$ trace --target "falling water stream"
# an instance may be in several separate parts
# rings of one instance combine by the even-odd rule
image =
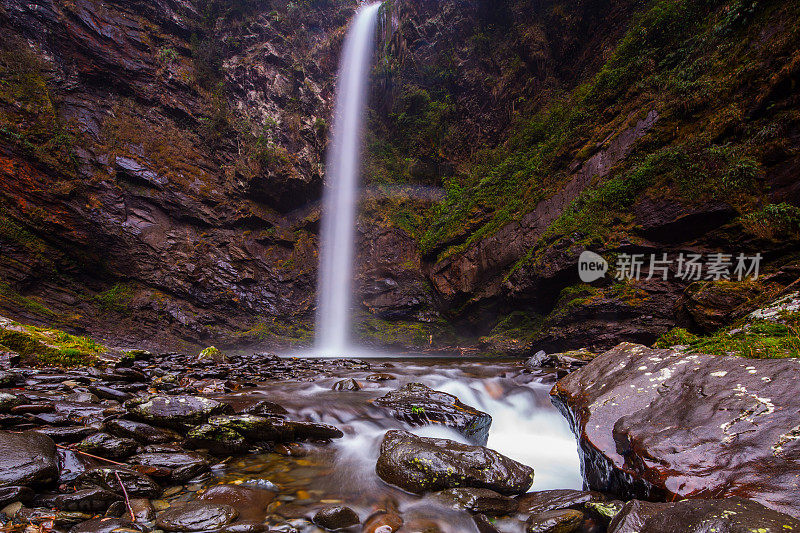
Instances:
[[[350,310],[353,269],[354,226],[361,153],[361,135],[376,22],[380,6],[379,2],[362,6],[358,11],[346,37],[338,75],[332,137],[326,164],[326,188],[323,199],[323,205],[317,315],[316,320],[316,349],[319,355],[342,356],[347,348],[350,325]]]
[[[534,490],[582,487],[576,443],[566,422],[550,403],[548,392],[554,381],[552,373],[530,374],[520,363],[459,358],[441,359],[405,356],[382,361],[371,359],[371,370],[344,369],[338,374],[321,376],[313,381],[287,381],[263,384],[238,394],[277,402],[289,410],[291,418],[331,424],[341,428],[346,436],[326,446],[307,444],[300,455],[287,457],[275,453],[245,456],[215,471],[220,481],[264,488],[277,492],[284,516],[305,515],[323,505],[344,504],[354,508],[363,519],[389,498],[397,503],[407,522],[436,523],[436,531],[448,533],[478,532],[475,525],[466,513],[455,513],[428,498],[414,497],[382,482],[374,472],[381,440],[387,429],[404,428],[422,436],[433,436],[466,442],[462,435],[443,426],[409,427],[372,404],[374,399],[409,382],[420,382],[458,397],[463,402],[491,414],[493,420],[487,446],[535,469]],[[350,314],[353,271],[355,211],[358,191],[361,134],[376,22],[381,3],[360,6],[346,36],[338,77],[332,136],[326,167],[326,188],[324,193],[316,328],[315,357],[376,356],[350,344]],[[332,385],[341,378],[354,378],[361,386],[361,391],[332,390]],[[377,367],[392,375],[393,379],[376,383],[366,378]],[[502,531],[522,531],[522,522],[511,520],[512,524]]]

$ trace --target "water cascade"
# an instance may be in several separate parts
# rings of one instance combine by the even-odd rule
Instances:
[[[323,198],[320,262],[318,288],[318,302],[316,320],[316,348],[320,355],[342,356],[347,346],[350,326],[350,311],[353,271],[355,213],[361,153],[361,134],[375,30],[380,2],[360,7],[346,36],[338,74],[332,137],[326,163],[326,187]]]

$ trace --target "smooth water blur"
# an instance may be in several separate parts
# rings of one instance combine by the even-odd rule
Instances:
[[[338,76],[332,138],[326,163],[326,185],[323,202],[317,315],[316,320],[316,347],[320,355],[341,355],[347,344],[350,326],[350,311],[353,261],[355,210],[361,154],[361,132],[366,103],[366,87],[369,76],[376,23],[380,2],[362,6],[358,11],[346,36]]]
[[[371,405],[372,400],[411,382],[420,382],[432,388],[456,395],[462,402],[489,413],[493,418],[487,446],[535,469],[534,490],[582,487],[576,441],[565,420],[550,403],[549,391],[554,381],[554,375],[526,373],[520,363],[455,359],[444,360],[417,358],[371,361],[370,371],[342,370],[340,374],[307,382],[284,382],[269,384],[240,394],[277,402],[290,411],[290,418],[333,424],[344,431],[345,436],[326,446],[306,445],[308,453],[305,457],[286,457],[270,454],[245,457],[224,469],[223,481],[274,486],[292,505],[311,508],[340,502],[354,508],[363,518],[388,498],[397,501],[404,517],[437,522],[443,532],[477,531],[468,516],[445,509],[429,499],[412,496],[382,482],[374,472],[380,443],[386,431],[395,428],[407,429],[418,435],[468,442],[456,431],[437,425],[413,428],[388,416],[386,411]],[[332,391],[333,383],[344,378],[354,378],[363,388],[358,391]],[[368,381],[367,376],[374,372],[389,373],[397,379],[380,382]]]

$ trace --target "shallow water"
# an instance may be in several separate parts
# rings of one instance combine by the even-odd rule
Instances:
[[[387,429],[405,428],[420,436],[433,436],[467,442],[458,432],[441,426],[409,428],[369,402],[409,382],[418,382],[456,396],[464,403],[489,413],[493,419],[487,446],[535,469],[534,490],[582,487],[576,443],[566,421],[551,404],[548,393],[555,379],[552,374],[530,374],[517,362],[415,358],[389,361],[370,360],[371,369],[367,371],[342,370],[340,375],[321,377],[313,382],[287,381],[268,384],[232,395],[274,401],[290,411],[289,418],[332,424],[344,431],[345,437],[327,445],[306,444],[304,457],[288,457],[274,453],[246,456],[215,470],[221,482],[246,484],[276,490],[283,509],[276,511],[285,516],[309,515],[313,509],[329,504],[343,503],[353,508],[364,518],[389,498],[397,502],[406,521],[417,518],[437,523],[442,531],[472,531],[476,529],[465,513],[451,513],[421,498],[407,494],[382,482],[374,472],[380,442]],[[332,391],[333,384],[343,378],[354,378],[363,388],[359,391]],[[365,377],[376,372],[389,373],[397,379],[379,382],[368,381]]]

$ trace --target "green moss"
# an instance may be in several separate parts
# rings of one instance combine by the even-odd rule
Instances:
[[[678,345],[687,345],[697,341],[699,337],[683,328],[673,328],[659,337],[654,344],[654,348],[669,348]]]
[[[113,312],[119,314],[130,314],[130,304],[133,297],[133,291],[131,287],[123,284],[116,284],[107,290],[94,295],[91,300],[96,303],[100,310],[106,312]]]
[[[314,335],[312,330],[309,325],[300,320],[286,319],[288,320],[272,317],[271,318],[257,322],[251,329],[240,332],[237,336],[244,341],[268,341],[279,344],[287,344],[293,346],[304,346],[309,345],[313,340]]]
[[[769,204],[758,210],[741,217],[741,222],[746,231],[759,237],[771,240],[797,240],[800,236],[800,208],[786,203]]]
[[[730,327],[725,328],[711,335],[699,337],[680,329],[671,330],[657,341],[655,347],[667,347],[677,344],[688,345],[687,352],[723,355],[733,355],[751,358],[775,358],[800,357],[800,312],[783,314],[779,321],[746,319]]]
[[[356,335],[363,340],[370,341],[382,346],[395,346],[422,349],[432,346],[438,346],[451,343],[455,340],[455,336],[443,321],[431,322],[401,321],[391,321],[372,316],[362,316],[355,319],[355,327]]]
[[[67,366],[90,365],[96,362],[98,354],[105,352],[106,348],[90,338],[75,336],[56,329],[25,326],[15,324],[16,329],[0,329],[0,343],[21,355],[26,364]]]
[[[55,99],[50,87],[47,66],[37,53],[24,40],[11,36],[0,43],[0,139],[16,147],[20,152],[45,164],[67,177],[76,177],[77,161],[74,151],[76,141],[72,133],[59,115]]]

